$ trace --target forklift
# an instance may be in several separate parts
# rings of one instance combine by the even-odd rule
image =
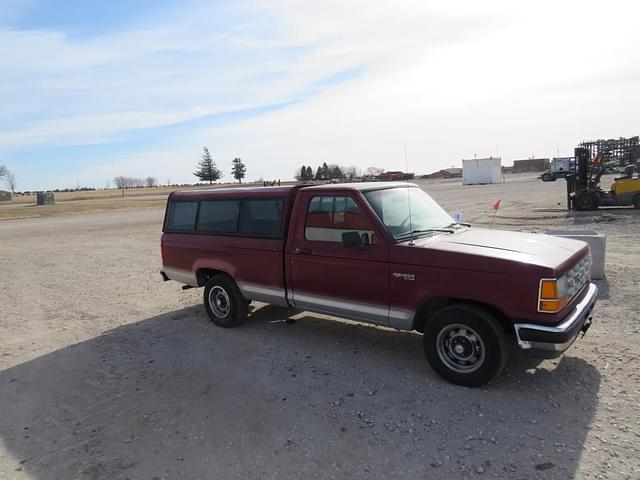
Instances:
[[[586,211],[595,210],[601,206],[633,206],[640,210],[640,178],[636,164],[626,165],[623,176],[616,178],[608,192],[599,187],[601,177],[604,172],[604,166],[601,158],[597,156],[592,158],[590,148],[578,147],[575,150],[575,162],[573,170],[565,176],[567,184],[567,205],[569,210],[575,210]]]

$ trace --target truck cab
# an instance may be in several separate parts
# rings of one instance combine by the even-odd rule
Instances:
[[[204,287],[204,306],[213,323],[226,328],[240,324],[247,313],[248,301],[260,301],[423,334],[424,353],[435,370],[448,381],[469,386],[484,385],[498,374],[507,361],[509,344],[547,356],[559,355],[590,325],[597,289],[590,281],[590,260],[586,243],[543,235],[483,229],[455,222],[430,196],[416,185],[396,182],[375,182],[348,184],[262,188],[242,188],[176,192],[169,197],[162,238],[163,277],[194,287]]]
[[[542,174],[539,178],[544,182],[555,181],[560,178],[564,178],[571,171],[574,160],[574,157],[554,157],[551,161],[550,169]]]

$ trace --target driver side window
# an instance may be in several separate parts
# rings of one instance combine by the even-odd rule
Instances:
[[[345,196],[316,196],[311,198],[307,210],[305,230],[305,239],[312,241],[318,241],[342,243],[342,233],[356,231],[361,234],[367,233],[371,243],[376,243],[374,230],[369,218],[361,210],[352,198]]]

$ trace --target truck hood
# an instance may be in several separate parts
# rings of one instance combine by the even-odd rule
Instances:
[[[541,234],[486,229],[474,227],[451,234],[444,233],[433,237],[425,237],[415,240],[415,245],[422,248],[487,258],[501,261],[516,262],[544,267],[558,271],[565,269],[587,251],[587,244],[581,241]],[[493,271],[497,264],[492,267],[491,262],[487,262],[488,269]]]

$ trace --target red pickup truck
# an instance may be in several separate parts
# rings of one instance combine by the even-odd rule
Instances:
[[[204,305],[211,320],[221,327],[233,327],[242,321],[252,300],[306,310],[397,329],[422,331],[425,356],[438,374],[450,382],[470,386],[484,385],[500,372],[506,362],[510,343],[546,356],[558,356],[590,325],[598,288],[590,282],[590,258],[587,243],[544,235],[485,229],[457,223],[426,192],[414,184],[373,182],[355,184],[221,189],[173,192],[168,199],[161,243],[164,279],[177,281],[192,287],[204,287]]]

